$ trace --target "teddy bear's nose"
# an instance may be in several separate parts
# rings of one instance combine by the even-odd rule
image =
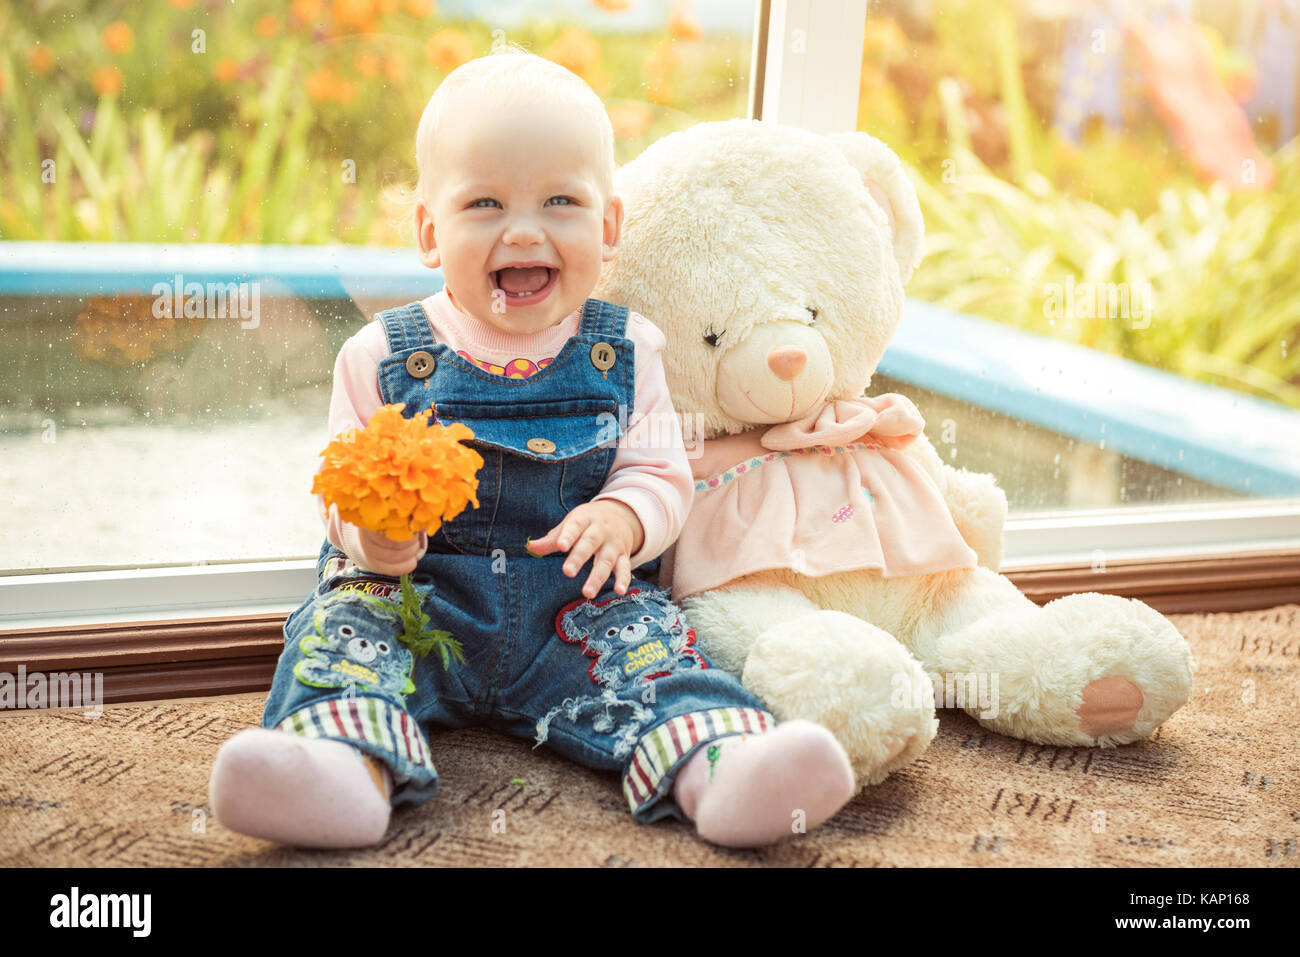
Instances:
[[[788,381],[796,377],[806,364],[807,358],[806,353],[801,349],[791,346],[787,346],[770,351],[767,357],[767,363],[772,370],[779,378]]]

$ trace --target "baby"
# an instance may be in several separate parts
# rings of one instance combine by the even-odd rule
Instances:
[[[431,535],[398,542],[343,522],[331,506],[315,591],[285,623],[285,644],[261,723],[223,744],[211,772],[210,799],[216,818],[235,831],[296,846],[344,847],[372,845],[384,836],[393,805],[425,803],[439,786],[425,730],[483,725],[542,743],[589,767],[619,772],[630,810],[641,823],[671,815],[694,825],[701,838],[727,846],[760,846],[827,820],[853,794],[852,768],[830,731],[803,720],[778,724],[733,676],[711,667],[667,592],[644,580],[681,529],[694,490],[660,355],[666,338],[646,317],[589,296],[619,241],[624,207],[613,191],[612,129],[601,101],[583,81],[561,66],[509,46],[451,72],[426,106],[416,138],[419,179],[414,217],[422,263],[442,270],[444,288],[422,301],[385,312],[346,342],[336,362],[330,433],[363,426],[384,403],[404,403],[406,416],[431,407],[438,422],[466,422],[484,462],[472,506]],[[437,653],[417,660],[398,637],[397,576],[411,572],[432,628],[447,631],[462,644],[465,660],[445,669]]]

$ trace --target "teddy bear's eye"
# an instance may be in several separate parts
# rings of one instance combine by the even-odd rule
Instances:
[[[810,314],[810,325],[816,320],[818,313],[817,309],[810,307],[805,307]]]
[[[704,335],[704,341],[713,347],[717,346],[718,341],[720,334],[711,331]]]

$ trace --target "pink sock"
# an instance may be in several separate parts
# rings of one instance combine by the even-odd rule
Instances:
[[[770,844],[787,835],[813,829],[829,818],[854,795],[854,778],[847,754],[829,730],[809,721],[791,720],[764,734],[726,736],[698,749],[680,770],[673,788],[674,799],[695,823],[699,836],[715,844],[736,847],[755,847]]]
[[[221,747],[210,775],[209,796],[215,817],[227,828],[254,837],[302,847],[360,847],[378,843],[387,829],[390,812],[391,777],[385,764],[345,742],[306,738],[282,731],[260,728],[241,731]]]

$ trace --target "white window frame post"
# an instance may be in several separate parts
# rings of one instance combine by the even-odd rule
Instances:
[[[804,128],[819,133],[851,132],[857,128],[860,82],[868,0],[757,0],[749,98],[751,118]]]

